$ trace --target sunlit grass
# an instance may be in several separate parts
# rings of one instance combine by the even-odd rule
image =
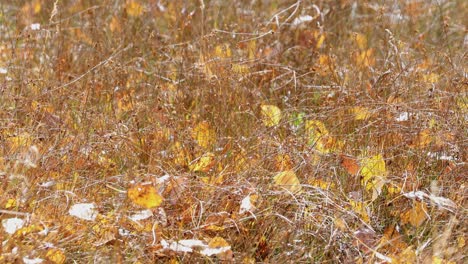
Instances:
[[[2,221],[0,262],[11,263],[39,259],[55,262],[142,263],[189,263],[229,261],[235,263],[320,263],[324,262],[355,263],[391,262],[398,263],[463,263],[465,258],[466,216],[465,208],[467,88],[465,1],[238,1],[47,1],[35,0],[0,3],[0,217]],[[81,217],[76,208],[85,208]]]

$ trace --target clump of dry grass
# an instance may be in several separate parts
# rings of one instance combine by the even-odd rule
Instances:
[[[465,208],[467,85],[465,1],[395,1],[391,4],[369,1],[130,1],[12,1],[0,5],[0,94],[0,181],[0,217],[5,225],[0,231],[0,263],[39,258],[55,262],[179,262],[183,263],[225,261],[250,263],[261,262],[384,262],[411,263],[415,262],[462,263],[465,258],[466,215]],[[152,185],[165,200],[151,211],[152,217],[133,221],[131,217],[143,209],[128,198],[125,191],[134,186]],[[208,242],[220,236],[232,248],[223,254],[184,253],[164,248],[164,241],[197,240]],[[378,194],[366,187],[365,163],[381,154],[385,164],[385,178]],[[71,204],[94,203],[99,213],[94,221],[79,220],[68,213]],[[280,108],[282,119],[270,126],[261,112],[264,104]],[[281,172],[292,171],[302,187],[283,186],[273,179]],[[13,234],[6,233],[5,221],[15,217],[25,220],[24,227]],[[212,153],[210,164],[196,165],[208,153]],[[247,197],[253,207],[242,211],[242,203]],[[209,130],[207,138],[200,138],[197,133]]]

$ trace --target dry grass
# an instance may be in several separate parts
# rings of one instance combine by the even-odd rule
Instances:
[[[157,262],[204,263],[228,261],[239,263],[354,263],[358,262],[431,263],[466,263],[466,234],[467,64],[466,1],[296,1],[69,1],[15,0],[0,3],[0,216],[2,220],[17,217],[25,220],[24,228],[11,235],[0,228],[0,262],[22,263],[25,257],[72,263],[153,263]],[[232,255],[205,256],[199,253],[179,253],[162,248],[161,240],[197,239],[207,241],[220,236],[231,246]],[[125,190],[142,183],[151,183],[164,198],[162,206],[152,209],[153,216],[140,222],[127,218],[143,209],[128,199]],[[376,198],[361,182],[364,159],[382,153],[386,169],[383,191]],[[306,120],[320,120],[328,130],[326,151],[307,135]],[[77,203],[94,203],[100,212],[95,221],[82,220],[69,215],[70,206]],[[300,192],[275,185],[273,177],[283,170],[293,170],[302,186]],[[265,127],[260,105],[275,105],[283,112],[279,124]],[[204,171],[194,171],[193,164],[206,152],[214,153],[214,166]],[[194,139],[194,130],[200,122],[214,129],[205,145]],[[248,194],[256,198],[252,212],[239,213],[241,202]],[[362,170],[352,173],[347,162],[359,165]],[[170,176],[165,182],[157,181],[164,175]],[[308,14],[312,20],[299,23]]]

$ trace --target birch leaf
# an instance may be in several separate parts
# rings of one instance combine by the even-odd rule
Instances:
[[[262,105],[261,108],[262,119],[265,126],[270,127],[278,125],[280,121],[282,116],[282,112],[281,111],[277,106],[273,105]]]
[[[274,177],[274,181],[275,185],[280,186],[292,192],[298,192],[300,191],[302,187],[300,184],[299,180],[296,175],[294,171],[284,171],[279,173],[275,176]]]
[[[386,171],[385,162],[381,154],[368,158],[363,159],[361,162],[362,168],[361,166],[362,183],[368,191],[372,190],[373,194],[372,196],[372,200],[375,200],[380,194],[383,187],[385,183]]]

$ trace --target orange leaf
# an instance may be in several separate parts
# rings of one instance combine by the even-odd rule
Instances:
[[[427,208],[425,204],[426,203],[419,202],[415,202],[414,207],[400,214],[401,222],[402,224],[406,224],[408,223],[415,227],[417,227],[421,226],[428,217],[426,211],[427,213]]]
[[[353,158],[343,155],[341,155],[341,165],[345,168],[348,173],[352,175],[356,175],[359,171],[360,168],[357,160]]]

